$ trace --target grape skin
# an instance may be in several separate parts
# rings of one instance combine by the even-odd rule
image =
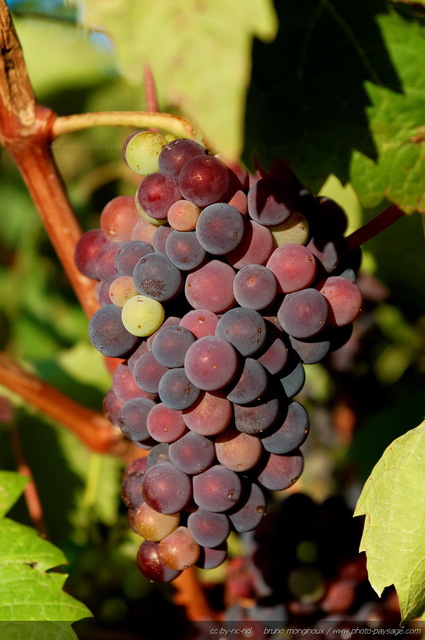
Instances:
[[[82,274],[92,279],[97,279],[97,262],[99,253],[102,247],[109,242],[107,238],[101,229],[93,229],[83,233],[77,242],[74,252],[74,261],[77,268]]]
[[[224,313],[221,317],[216,328],[216,336],[226,340],[236,348],[243,356],[247,357],[255,354],[262,346],[266,338],[266,326],[264,320],[260,314],[253,309],[249,308],[236,307]]]
[[[130,196],[118,196],[109,201],[101,212],[100,221],[100,226],[107,238],[116,242],[126,242],[131,240],[131,236],[134,226],[138,220],[139,216],[135,203],[134,198]]]
[[[139,240],[132,240],[122,244],[115,256],[114,261],[115,270],[119,276],[133,276],[134,268],[139,259],[149,253],[153,252],[153,246],[147,242]]]
[[[219,319],[217,315],[211,311],[204,309],[198,309],[196,310],[191,310],[184,315],[180,322],[180,326],[187,328],[197,339],[208,335],[215,335],[215,329]]]
[[[190,431],[171,444],[169,450],[169,456],[172,463],[178,468],[190,475],[194,475],[205,471],[212,466],[215,460],[215,452],[214,443],[207,438],[194,432]]]
[[[282,224],[290,217],[294,209],[293,198],[291,193],[287,185],[283,181],[273,177],[266,177],[259,180],[251,186],[248,196],[248,208],[249,214],[253,220],[265,226],[274,226]]]
[[[178,185],[181,193],[185,200],[189,200],[199,207],[205,207],[219,200],[225,193],[229,184],[229,171],[225,164],[218,159],[212,156],[203,155],[201,156],[196,156],[185,163],[179,174]]]
[[[149,435],[158,442],[172,443],[182,437],[187,430],[183,417],[182,412],[177,410],[171,409],[163,403],[156,403],[149,413],[147,417],[146,425]]]
[[[275,300],[277,293],[277,281],[272,271],[268,268],[262,265],[248,265],[239,270],[234,278],[233,289],[236,301],[241,306],[251,308],[258,311],[263,310],[270,306]]]
[[[133,368],[133,376],[136,383],[140,388],[147,392],[156,394],[158,393],[159,383],[163,375],[168,369],[158,362],[151,351],[146,351],[135,361]]]
[[[167,370],[161,378],[158,384],[158,393],[162,402],[172,409],[177,410],[182,410],[192,406],[199,396],[200,390],[189,378],[184,368],[182,367]]]
[[[262,439],[262,444],[265,450],[271,453],[280,454],[286,454],[300,447],[307,438],[309,431],[309,420],[307,410],[299,403],[294,401],[289,404],[286,416],[281,425],[266,434]]]
[[[243,472],[255,466],[260,460],[262,453],[262,445],[261,441],[258,437],[241,432],[235,428],[229,428],[224,432],[218,434],[215,440],[215,448],[218,461],[227,468],[237,472]],[[207,545],[211,547],[216,545]]]
[[[224,431],[232,419],[233,411],[231,402],[225,398],[223,394],[212,392],[207,392],[203,391],[200,395],[195,403],[188,409],[183,411],[183,418],[187,426],[190,430],[205,436],[211,436]]]
[[[303,454],[299,451],[294,451],[288,455],[281,455],[270,453],[265,457],[264,462],[260,464],[257,476],[258,482],[264,487],[270,490],[279,491],[286,489],[296,482],[302,473],[303,469]]]
[[[136,193],[136,202],[143,212],[153,219],[160,221],[166,221],[168,211],[172,204],[182,197],[177,183],[170,177],[159,172],[155,172],[145,177],[139,186]]]
[[[234,404],[234,415],[235,425],[238,430],[244,433],[251,434],[258,434],[262,433],[268,429],[274,424],[278,417],[280,408],[279,400],[275,397],[271,396],[270,398],[261,399],[260,401],[246,405]]]
[[[240,499],[242,488],[241,482],[238,475],[234,472],[221,465],[215,465],[206,471],[193,477],[193,497],[196,504],[203,509],[220,513],[225,512],[234,507]]]
[[[165,244],[165,252],[167,256],[174,265],[174,266],[183,271],[191,271],[199,267],[204,263],[206,256],[206,252],[203,246],[200,244],[199,239],[195,231],[184,232],[173,230],[167,237]]]
[[[127,331],[121,319],[121,309],[113,305],[107,305],[97,310],[90,320],[88,330],[89,338],[94,347],[104,355],[111,357],[123,357],[138,345],[138,337]]]
[[[161,462],[150,467],[143,476],[141,488],[143,498],[147,504],[155,510],[165,514],[173,514],[184,510],[188,505],[192,497],[192,484],[189,476],[177,468],[170,462]]]
[[[147,429],[147,417],[150,411],[156,404],[154,401],[147,398],[134,398],[124,403],[119,415],[119,425],[125,436],[131,440],[138,442],[142,442],[150,439],[150,435]]]
[[[180,520],[180,514],[163,514],[151,508],[147,503],[143,503],[137,510],[135,515],[134,524],[138,533],[145,539],[158,542],[174,531],[179,526]]]
[[[201,509],[198,509],[189,515],[187,523],[188,528],[192,536],[199,545],[205,547],[216,547],[225,542],[230,533],[230,525],[229,520],[226,514],[213,512]]]
[[[207,206],[203,209],[198,219],[196,226],[196,236],[204,249],[214,255],[223,255],[228,253],[236,248],[242,240],[244,229],[243,217],[238,210],[230,205],[223,203],[218,203]]]
[[[180,575],[181,572],[176,570],[172,570],[163,563],[159,556],[158,548],[160,543],[152,541],[146,540],[140,545],[137,556],[137,563],[141,572],[150,580],[161,583],[166,583],[170,582]]]
[[[138,292],[159,302],[163,302],[171,300],[176,297],[181,290],[183,283],[182,275],[179,269],[171,262],[167,256],[161,253],[150,253],[141,258],[136,264],[133,273],[134,284]]]
[[[231,344],[222,338],[215,336],[206,336],[195,341],[189,348],[186,353],[184,365],[189,380],[200,389],[206,391],[215,391],[221,389],[231,382],[237,373],[238,365],[238,358],[235,350]]]
[[[187,275],[185,283],[185,296],[190,305],[195,309],[205,309],[214,313],[222,313],[234,306],[235,300],[233,292],[233,283],[235,276],[235,271],[231,266],[217,260],[213,260]]]
[[[247,358],[243,360],[243,365],[239,373],[232,383],[231,387],[226,396],[229,401],[241,404],[247,404],[259,399],[266,389],[268,380],[266,372],[262,365],[256,360],[252,358]]]
[[[316,289],[310,288],[287,294],[278,310],[277,316],[279,321],[283,328],[288,334],[300,339],[313,337],[325,327],[328,315],[328,305],[325,297]]]
[[[263,490],[254,482],[246,481],[244,488],[242,499],[235,509],[231,511],[227,514],[233,528],[236,532],[241,533],[247,532],[256,529],[266,514],[266,499]]]
[[[151,348],[154,356],[159,363],[168,368],[181,367],[184,365],[184,360],[187,350],[195,341],[195,336],[187,329],[178,325],[171,325],[160,329],[155,335],[153,339]]]
[[[329,326],[340,327],[350,324],[357,318],[361,311],[362,303],[362,295],[358,286],[346,278],[341,276],[330,276],[320,282],[317,286],[317,290],[321,292],[327,300],[329,308],[328,321]]]
[[[159,170],[163,173],[171,176],[177,178],[186,162],[194,157],[206,154],[206,150],[196,142],[189,139],[182,138],[173,140],[163,147],[159,156],[158,161]]]
[[[274,239],[269,229],[252,220],[245,220],[242,240],[236,248],[226,254],[226,258],[231,265],[237,269],[254,264],[258,264],[265,265],[270,257],[274,249]]]
[[[286,244],[275,249],[268,261],[266,266],[270,269],[275,276],[278,284],[278,290],[282,293],[289,293],[307,288],[313,282],[317,272],[317,268],[316,261],[313,255],[307,248],[302,245],[296,244]]]
[[[194,565],[198,560],[200,553],[200,547],[191,534],[188,528],[184,526],[179,526],[170,534],[159,542],[158,550],[159,558],[165,565],[174,570],[180,571],[188,568]]]

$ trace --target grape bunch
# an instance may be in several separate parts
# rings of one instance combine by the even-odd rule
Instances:
[[[317,363],[346,342],[363,301],[356,280],[360,253],[344,251],[345,213],[333,200],[313,196],[280,160],[267,171],[259,169],[253,174],[210,153],[201,143],[180,137],[169,140],[155,131],[138,131],[125,142],[123,153],[127,165],[142,177],[135,196],[117,196],[106,205],[100,216],[100,228],[85,232],[76,246],[75,261],[82,274],[98,280],[97,295],[100,307],[89,322],[89,340],[103,355],[117,359],[112,387],[104,399],[105,414],[146,454],[130,463],[123,476],[122,491],[132,528],[143,537],[137,560],[142,573],[155,582],[170,582],[188,567],[215,568],[226,559],[229,532],[242,533],[256,529],[266,513],[267,492],[288,489],[303,472],[303,456],[300,448],[310,431],[307,411],[295,398],[305,383],[305,365]]]

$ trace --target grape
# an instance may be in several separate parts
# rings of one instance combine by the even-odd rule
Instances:
[[[160,543],[152,541],[146,540],[140,545],[137,556],[137,563],[140,570],[146,578],[152,581],[163,583],[170,582],[180,575],[181,571],[173,570],[166,566],[159,557],[158,549]]]
[[[329,310],[327,322],[332,326],[344,326],[353,322],[358,316],[361,310],[362,304],[362,295],[358,286],[346,278],[341,276],[331,276],[317,284],[317,290],[321,292],[328,302]]]
[[[222,544],[212,548],[205,547],[201,547],[199,557],[196,563],[196,567],[204,569],[212,569],[217,567],[221,565],[225,560],[227,556],[227,542],[222,543]]]
[[[293,359],[288,365],[287,369],[285,369],[279,381],[287,397],[291,398],[298,394],[304,386],[305,380],[305,370],[303,364]]]
[[[247,197],[243,190],[238,189],[233,195],[228,202],[228,204],[236,208],[240,212],[242,216],[246,217],[248,213]]]
[[[119,276],[132,276],[136,264],[143,256],[154,251],[153,246],[147,242],[139,240],[133,240],[128,242],[123,243],[115,255],[114,264],[116,271]]]
[[[118,399],[122,402],[126,402],[129,400],[139,397],[146,397],[152,400],[156,399],[156,394],[150,394],[141,389],[136,383],[128,364],[123,362],[118,365],[113,374],[112,383],[112,387]]]
[[[77,242],[74,253],[74,261],[77,268],[83,275],[93,279],[97,279],[97,275],[96,266],[99,253],[102,247],[109,242],[107,238],[101,229],[93,229],[83,233]]]
[[[272,396],[271,397],[262,399],[260,401],[243,406],[238,404],[234,404],[234,414],[235,426],[240,431],[249,434],[259,434],[268,429],[274,424],[278,417],[279,413],[279,400]]]
[[[147,459],[144,455],[143,457],[139,457],[134,459],[128,464],[123,473],[123,479],[134,473],[144,472],[148,469],[147,463]]]
[[[260,464],[257,477],[258,482],[264,487],[270,490],[277,491],[289,488],[300,476],[303,470],[303,457],[301,451],[294,451],[288,455],[278,455],[270,452],[265,458],[264,462]]]
[[[128,508],[137,509],[144,503],[141,488],[142,479],[147,471],[147,466],[138,470],[127,473],[123,478],[121,486],[121,498],[123,502]]]
[[[193,497],[196,504],[201,508],[207,510],[221,513],[227,511],[236,505],[240,498],[242,489],[241,482],[238,475],[233,471],[221,465],[215,465],[204,472],[193,477]]]
[[[175,178],[180,174],[182,168],[186,163],[189,160],[194,157],[207,154],[205,150],[200,144],[192,140],[183,138],[173,140],[166,145],[162,150],[158,162],[160,171]]]
[[[243,472],[255,466],[260,460],[262,453],[262,443],[258,437],[241,432],[235,428],[229,428],[216,436],[215,443],[215,448],[218,461],[227,468],[239,472]]]
[[[215,335],[215,329],[219,319],[217,315],[210,311],[203,309],[199,309],[195,310],[191,310],[184,315],[180,322],[180,326],[184,327],[190,331],[197,338],[204,337],[210,335]]]
[[[213,156],[201,155],[192,158],[185,163],[179,174],[178,185],[181,193],[186,200],[189,200],[200,207],[205,207],[220,200],[227,190],[229,183],[229,171],[225,164]]]
[[[314,364],[319,362],[324,359],[331,347],[331,341],[328,334],[325,330],[315,337],[302,340],[289,336],[291,346],[298,355],[301,361],[305,364]]]
[[[96,283],[95,288],[95,295],[98,302],[100,306],[108,305],[112,303],[109,293],[110,286],[115,281],[115,276],[106,280],[101,280]]]
[[[108,291],[109,297],[111,302],[117,306],[122,308],[127,301],[132,297],[137,295],[138,293],[134,286],[133,278],[130,276],[120,276],[114,279],[109,286]]]
[[[100,218],[100,225],[106,237],[113,241],[125,242],[131,240],[132,230],[139,218],[139,214],[136,207],[135,202],[133,197],[124,195],[113,198],[103,209]]]
[[[223,255],[228,253],[236,248],[242,240],[244,228],[243,218],[239,211],[230,205],[223,203],[218,203],[207,206],[203,209],[198,219],[196,226],[196,235],[200,243],[205,250],[214,255]]]
[[[165,328],[171,326],[179,326],[181,318],[174,316],[168,316],[159,328],[147,338],[146,342],[148,350],[152,350],[152,345],[153,341],[158,333],[162,331]]]
[[[151,439],[147,427],[147,417],[151,409],[155,406],[155,402],[147,398],[134,398],[124,403],[119,415],[119,425],[122,431],[127,438],[134,441],[139,442],[149,441]]]
[[[163,442],[152,446],[147,457],[147,467],[150,468],[156,465],[161,464],[165,462],[170,462],[169,455],[169,443]]]
[[[328,305],[325,297],[316,289],[309,288],[302,290],[287,294],[278,310],[277,316],[280,323],[283,328],[288,334],[300,339],[309,338],[317,334],[324,328],[328,315]]]
[[[159,172],[148,175],[143,179],[136,192],[136,204],[145,214],[154,219],[160,221],[166,221],[168,211],[172,204],[181,198],[181,194],[177,184],[173,179]]]
[[[132,353],[130,357],[128,358],[127,363],[130,370],[133,375],[133,370],[135,362],[137,361],[140,356],[144,354],[148,350],[147,341],[145,340],[141,340],[137,348]]]
[[[266,267],[261,265],[248,265],[239,270],[234,279],[233,288],[235,298],[238,304],[244,307],[248,307],[258,311],[266,308],[272,304],[276,297],[277,291],[277,281],[272,271]]]
[[[146,424],[148,432],[152,438],[159,442],[171,443],[179,439],[187,430],[181,411],[171,409],[162,403],[157,403],[151,410],[148,415]]]
[[[285,245],[289,243],[294,243],[303,245],[308,241],[309,233],[309,225],[307,219],[299,211],[294,211],[288,219],[283,224],[272,227],[269,228],[273,236],[276,245],[279,246]]]
[[[159,382],[158,387],[158,393],[161,401],[169,407],[175,410],[181,410],[186,409],[194,404],[199,395],[200,390],[189,378],[184,368],[170,369],[164,373]]]
[[[207,391],[213,391],[221,389],[231,382],[237,372],[238,366],[238,358],[235,350],[231,344],[222,338],[215,336],[206,336],[195,341],[189,348],[186,354],[184,365],[189,380],[200,389]]]
[[[105,416],[113,425],[118,426],[119,413],[124,402],[120,400],[116,394],[113,388],[110,388],[106,394],[103,399],[103,412]]]
[[[191,534],[197,543],[204,547],[216,547],[226,541],[230,533],[230,524],[227,515],[223,513],[216,513],[202,509],[198,509],[188,516],[187,526]]]
[[[241,500],[234,510],[230,511],[227,515],[234,530],[239,533],[247,532],[256,529],[266,514],[266,499],[263,490],[255,482],[247,482],[243,487],[243,495]]]
[[[226,254],[226,258],[230,264],[237,269],[254,264],[258,264],[265,265],[274,250],[274,239],[269,229],[254,221],[247,219],[244,223],[244,228],[242,240],[236,248]]]
[[[207,438],[194,432],[190,431],[169,446],[169,457],[172,463],[178,468],[190,475],[201,473],[213,465],[215,458],[215,452],[214,443]]]
[[[243,366],[239,374],[233,382],[227,395],[227,399],[238,404],[246,404],[258,400],[265,390],[268,382],[266,371],[262,365],[256,360],[252,358],[246,358],[243,363]]]
[[[143,476],[141,489],[143,498],[147,504],[160,513],[169,514],[177,513],[187,507],[192,497],[192,490],[191,481],[188,475],[178,469],[170,462],[162,462],[150,467]]]
[[[265,348],[257,358],[258,361],[270,374],[275,375],[281,371],[287,363],[288,357],[288,348],[284,341],[280,338],[273,338],[270,344],[266,344]]]
[[[177,231],[187,232],[195,229],[197,221],[201,212],[201,208],[186,200],[178,200],[169,209],[167,215],[167,219],[170,226]]]
[[[133,366],[133,376],[136,383],[140,388],[147,392],[157,394],[160,380],[164,374],[164,373],[169,370],[158,362],[151,351],[146,351],[136,360]]]
[[[309,286],[313,281],[316,275],[317,269],[315,258],[311,252],[305,247],[299,244],[285,244],[275,249],[266,265],[273,273],[277,280],[279,292],[288,293],[300,290]]]
[[[284,223],[292,214],[294,207],[293,197],[287,184],[278,178],[270,177],[266,177],[259,180],[251,186],[248,196],[248,208],[249,214],[254,221],[266,226],[275,226]]]
[[[232,403],[219,393],[201,392],[196,402],[189,408],[183,411],[183,418],[187,426],[190,430],[205,436],[210,436],[224,431],[229,424],[232,417]]]
[[[319,209],[319,214],[322,220],[322,225],[326,227],[330,235],[339,236],[343,236],[347,229],[348,223],[347,217],[343,209],[333,200],[331,198],[322,196],[318,199]]]
[[[159,542],[158,553],[161,560],[165,565],[172,569],[180,571],[194,565],[199,558],[200,548],[198,544],[193,538],[188,528],[184,526],[180,526]]]
[[[89,338],[94,347],[104,355],[111,357],[123,357],[136,347],[138,342],[138,338],[127,330],[122,321],[121,316],[121,309],[113,305],[107,305],[97,310],[90,320],[88,330]]]
[[[195,309],[205,309],[214,313],[222,313],[231,308],[235,302],[233,291],[233,283],[235,275],[235,271],[231,266],[217,260],[213,260],[187,275],[185,283],[185,295],[190,305]]]
[[[147,503],[143,503],[138,509],[135,515],[135,520],[134,522],[137,532],[147,540],[155,541],[159,541],[171,533],[179,526],[180,518],[180,514],[163,514],[151,508]]]
[[[156,231],[158,227],[154,225],[143,217],[139,215],[139,219],[135,225],[133,229],[131,237],[131,241],[143,241],[152,244],[153,238]]]
[[[168,237],[174,229],[165,223],[164,225],[157,227],[154,235],[152,241],[152,246],[156,252],[165,254],[165,244]]]
[[[286,454],[300,447],[308,436],[309,430],[309,423],[308,414],[305,408],[299,402],[294,401],[289,404],[286,416],[282,424],[276,428],[268,431],[266,435],[262,439],[262,443],[265,450],[277,454]]]
[[[158,159],[161,152],[167,143],[166,139],[158,132],[146,130],[134,132],[128,137],[123,146],[123,156],[128,167],[137,173],[142,175],[146,175],[158,171]]]
[[[221,317],[216,328],[216,335],[232,344],[243,356],[250,356],[256,353],[262,346],[266,338],[266,327],[265,322],[261,315],[253,309],[238,307],[225,312]]]
[[[173,230],[167,237],[165,245],[165,253],[173,264],[179,269],[183,271],[191,271],[201,266],[205,259],[206,255],[206,251],[201,245],[195,231],[184,232]]]
[[[152,352],[157,361],[164,366],[170,368],[183,366],[186,353],[191,344],[195,342],[195,336],[189,330],[177,325],[172,325],[162,328],[156,332],[152,342]]]
[[[134,284],[139,293],[160,302],[172,300],[180,292],[183,282],[182,273],[172,263],[167,256],[161,253],[150,253],[141,258],[136,264],[133,273]]]
[[[117,273],[115,267],[114,262],[116,254],[122,245],[122,242],[106,242],[100,249],[96,259],[97,261],[95,270],[97,280],[105,280],[116,277]]]
[[[124,305],[122,309],[117,308],[121,316],[123,325],[127,331],[135,336],[144,337],[148,336],[158,329],[161,325],[164,319],[165,313],[164,309],[161,303],[154,299],[143,295],[137,295],[130,298]]]
[[[327,273],[331,273],[338,265],[342,252],[340,244],[341,243],[334,239],[330,239],[326,236],[315,235],[306,245],[309,250],[316,256]]]

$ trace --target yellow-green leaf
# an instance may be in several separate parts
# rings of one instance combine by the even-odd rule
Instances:
[[[23,490],[28,481],[28,479],[18,473],[9,471],[0,471],[0,517],[4,516],[15,503],[22,493]]]
[[[425,610],[425,420],[421,425],[395,440],[386,450],[374,468],[364,487],[356,507],[355,516],[366,515],[365,524],[360,549],[366,552],[369,581],[379,596],[386,587],[392,585],[396,588],[400,604],[403,622],[421,616]]]

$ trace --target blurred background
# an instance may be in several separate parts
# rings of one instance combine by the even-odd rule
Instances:
[[[328,512],[328,528],[350,539],[350,551],[340,551],[352,559],[359,538],[361,519],[350,519],[360,490],[379,457],[394,438],[417,426],[423,420],[425,356],[425,276],[423,216],[415,211],[366,244],[359,282],[366,304],[349,343],[322,365],[307,366],[307,382],[299,398],[310,412],[311,432],[304,446],[305,472],[289,494],[275,496],[272,511],[285,532],[293,516],[300,526],[286,544],[293,560],[281,573],[279,588],[271,578],[262,597],[278,592],[288,615],[307,620],[316,615],[332,573],[325,569],[320,537],[311,534],[306,514],[322,505],[320,522]],[[128,527],[125,508],[120,499],[120,480],[124,465],[119,459],[89,452],[73,435],[13,396],[14,419],[4,412],[0,429],[0,468],[16,469],[9,429],[16,428],[40,494],[49,539],[63,550],[70,562],[67,589],[93,611],[96,621],[81,629],[81,637],[142,638],[169,637],[168,632],[158,630],[155,615],[179,622],[185,615],[172,603],[173,587],[148,584],[136,567],[135,558],[140,540]],[[2,351],[81,404],[100,411],[111,380],[100,355],[91,347],[87,335],[87,320],[70,287],[20,177],[5,151],[1,153],[0,191],[3,215],[0,230],[0,338]],[[262,148],[253,132],[257,104],[281,98],[281,78],[267,87],[259,83],[259,73],[268,45],[284,27],[271,3],[252,2],[253,18],[239,30],[228,21],[222,25],[223,47],[209,41],[192,14],[182,26],[188,46],[181,37],[175,51],[156,51],[151,62],[157,82],[161,111],[178,112],[195,120],[218,151],[226,139],[226,153],[245,156]],[[8,0],[38,100],[60,115],[93,111],[147,109],[142,68],[116,40],[111,40],[93,20],[91,31],[82,26],[96,17],[96,0],[82,4],[57,0]],[[115,195],[134,194],[137,184],[122,161],[121,149],[130,129],[100,127],[67,135],[54,143],[54,153],[82,230],[98,227],[101,209]],[[241,560],[255,542],[234,538],[231,542],[229,564],[201,577],[216,609],[238,606],[237,616],[252,596],[240,587]],[[349,215],[349,232],[354,230],[389,205],[383,201],[364,208],[350,183],[332,174],[330,161],[315,175],[298,160],[311,187],[337,200]],[[135,3],[128,3],[128,14],[117,20],[135,48],[139,39],[153,41],[167,15],[150,17],[146,2],[142,21],[136,14]],[[187,78],[193,71],[182,52],[190,59],[198,58],[197,40],[204,38],[196,80]],[[30,522],[22,499],[12,513],[20,522]],[[363,601],[377,600],[363,582]],[[217,70],[226,66],[227,80]],[[338,168],[347,163],[340,155]],[[203,3],[196,3],[201,17]],[[237,26],[245,19],[237,15]],[[227,109],[229,122],[223,120]]]

